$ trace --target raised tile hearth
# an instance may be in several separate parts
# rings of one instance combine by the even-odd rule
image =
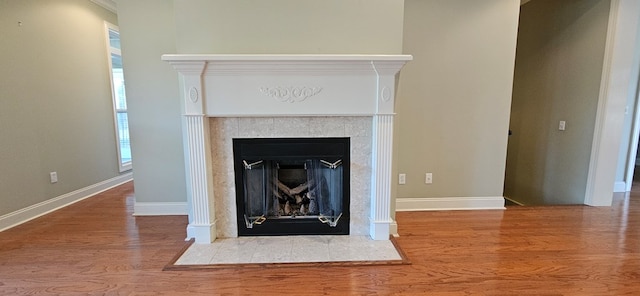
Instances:
[[[351,143],[350,160],[350,236],[368,235],[375,240],[388,240],[393,221],[391,217],[391,165],[396,74],[413,57],[406,55],[188,55],[175,54],[162,56],[179,72],[184,103],[186,134],[185,138],[189,213],[188,238],[195,238],[196,243],[211,243],[218,237],[238,237],[232,139],[250,138],[331,137],[348,137]]]
[[[192,244],[173,264],[174,266],[197,265],[257,264],[300,263],[354,262],[359,261],[369,263],[373,263],[377,261],[399,261],[404,260],[390,240],[380,241],[372,240],[367,236],[343,236],[325,235],[327,236],[268,237],[243,237],[218,239],[211,244]]]

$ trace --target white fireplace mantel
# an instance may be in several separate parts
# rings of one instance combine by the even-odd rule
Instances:
[[[371,207],[369,219],[369,233],[374,240],[386,240],[390,236],[391,166],[396,75],[406,62],[413,58],[409,55],[211,55],[169,54],[162,56],[162,60],[170,63],[179,73],[186,120],[187,174],[190,210],[190,221],[187,231],[189,237],[194,237],[197,243],[209,243],[216,239],[216,223],[213,184],[211,170],[211,149],[207,117],[286,117],[315,116],[372,116],[371,171]]]

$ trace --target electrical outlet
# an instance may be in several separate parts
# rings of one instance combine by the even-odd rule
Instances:
[[[426,173],[425,176],[425,184],[432,184],[433,182],[433,178],[432,173]]]
[[[53,183],[57,183],[58,181],[58,179],[57,172],[50,172],[50,181],[53,185]]]
[[[406,174],[402,173],[400,175],[399,173],[399,178],[398,180],[400,181],[398,181],[400,185],[402,185],[406,184]]]
[[[559,121],[559,125],[558,129],[561,131],[564,131],[566,128],[566,121]]]

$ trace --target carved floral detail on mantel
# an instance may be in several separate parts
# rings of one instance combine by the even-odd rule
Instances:
[[[312,87],[303,86],[299,87],[263,87],[259,89],[263,94],[267,96],[272,97],[278,101],[291,103],[304,101],[304,100],[321,92],[322,88],[320,87]]]

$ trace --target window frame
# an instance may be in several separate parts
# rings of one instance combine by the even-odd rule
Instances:
[[[112,55],[116,55],[122,58],[121,49],[111,47],[110,36],[110,31],[116,31],[119,35],[119,28],[115,25],[105,21],[104,24],[105,29],[106,51],[108,66],[109,77],[112,102],[113,118],[116,143],[117,157],[119,172],[124,172],[132,170],[132,160],[123,161],[121,143],[121,128],[118,119],[118,114],[127,114],[127,138],[130,138],[128,126],[128,112],[126,102],[124,108],[118,107],[116,89],[114,80]],[[130,139],[129,144],[130,146]]]

